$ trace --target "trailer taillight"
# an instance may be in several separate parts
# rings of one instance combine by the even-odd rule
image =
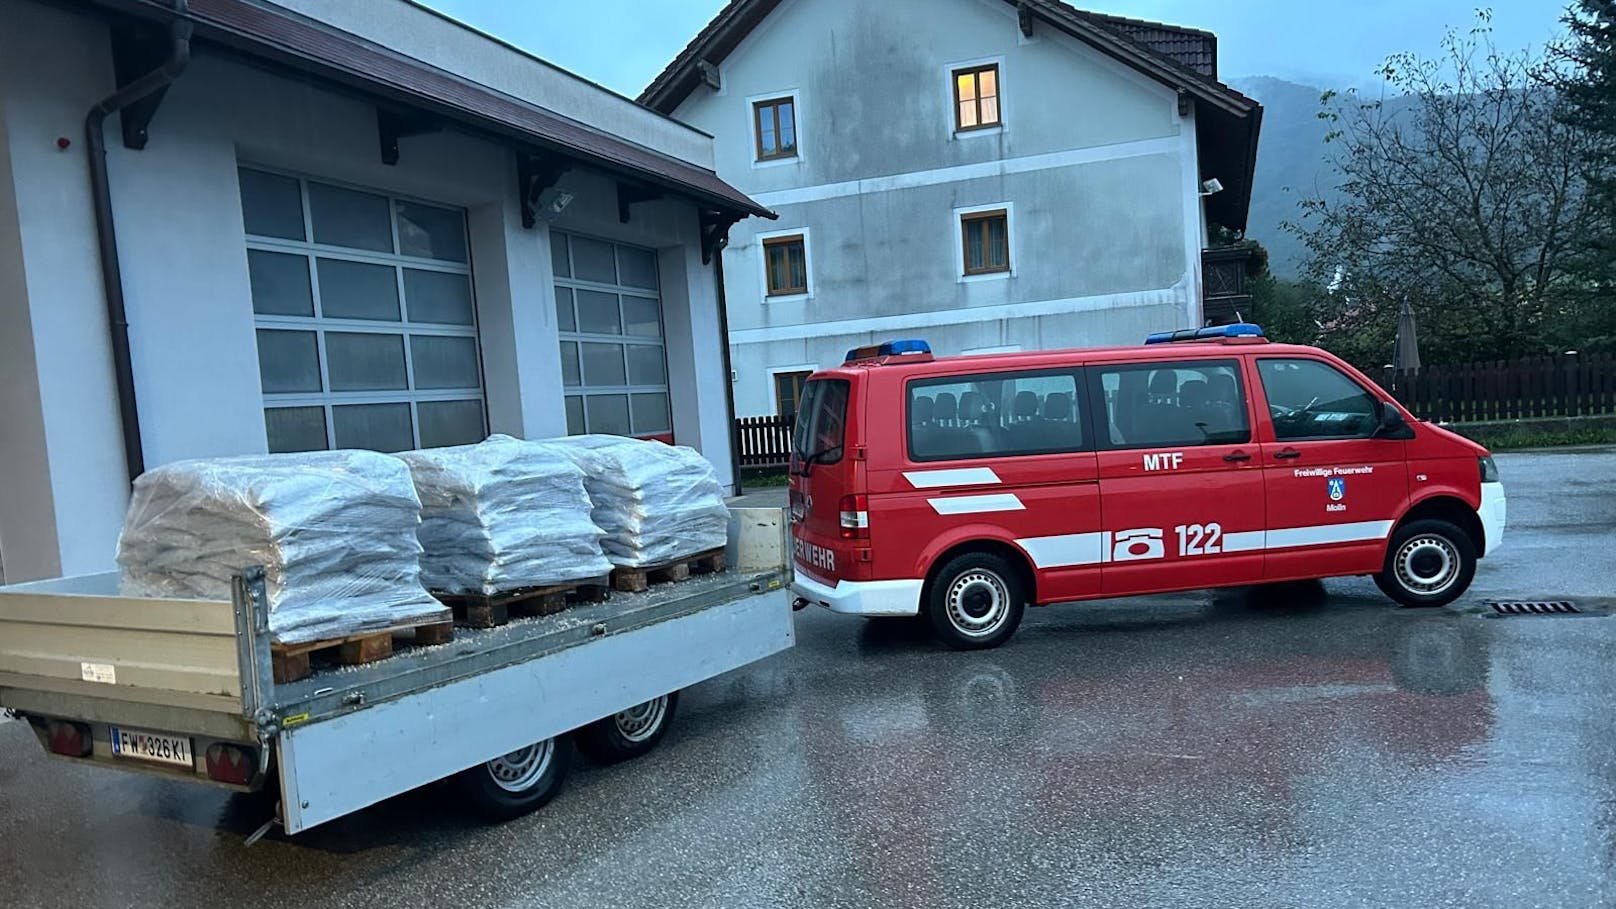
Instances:
[[[249,784],[255,771],[254,754],[250,748],[221,743],[211,744],[205,753],[205,760],[208,777],[216,781],[231,784],[244,785]]]
[[[93,749],[93,740],[90,728],[86,725],[64,721],[51,720],[47,722],[46,730],[47,744],[50,751],[56,754],[72,757],[85,757],[90,755]]]
[[[841,535],[842,539],[869,539],[869,519],[867,495],[860,494],[841,497],[839,508]]]

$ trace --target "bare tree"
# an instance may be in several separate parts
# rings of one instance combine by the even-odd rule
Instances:
[[[1437,60],[1406,53],[1390,57],[1380,73],[1392,90],[1385,100],[1366,101],[1354,92],[1324,95],[1320,116],[1333,124],[1328,137],[1341,180],[1339,197],[1304,199],[1300,224],[1291,225],[1309,249],[1311,278],[1333,290],[1319,303],[1326,343],[1336,342],[1361,361],[1374,359],[1388,342],[1401,298],[1413,300],[1422,321],[1421,340],[1439,360],[1490,359],[1540,351],[1548,344],[1540,331],[1578,281],[1572,268],[1598,212],[1589,202],[1585,168],[1590,134],[1555,117],[1558,101],[1552,57],[1500,52],[1493,43],[1485,12],[1467,33],[1449,32]]]

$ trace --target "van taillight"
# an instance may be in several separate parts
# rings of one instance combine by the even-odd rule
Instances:
[[[842,539],[869,539],[869,520],[867,496],[861,494],[841,497],[839,509],[841,533]]]

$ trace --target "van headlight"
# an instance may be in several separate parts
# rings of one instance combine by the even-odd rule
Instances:
[[[1494,460],[1491,456],[1483,456],[1478,459],[1479,463],[1480,479],[1482,483],[1493,483],[1500,482],[1500,478],[1498,469]]]

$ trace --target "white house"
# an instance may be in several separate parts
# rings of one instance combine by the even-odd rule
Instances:
[[[588,430],[672,439],[699,448],[731,482],[729,385],[714,252],[736,219],[771,213],[716,176],[711,138],[406,0],[75,0],[0,0],[0,576],[9,581],[109,569],[132,475],[172,459],[336,447],[396,449],[480,440],[488,431],[538,438]]]
[[[1209,223],[1244,230],[1262,109],[1217,80],[1216,38],[1207,32],[1084,12],[1050,0],[732,0],[644,92],[640,101],[716,136],[719,175],[782,215],[776,223],[747,222],[733,232],[723,258],[737,409],[743,415],[790,412],[807,371],[840,362],[846,349],[892,337],[925,337],[940,354],[1137,342],[1146,332],[1232,319],[1244,281],[1239,261],[1214,276],[1202,274]]]

